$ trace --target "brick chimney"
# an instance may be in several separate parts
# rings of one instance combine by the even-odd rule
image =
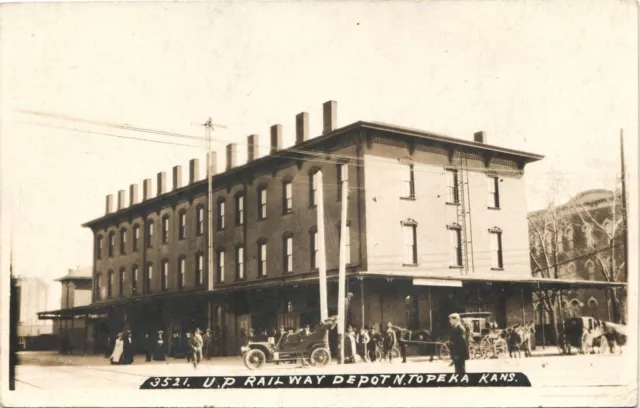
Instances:
[[[106,208],[105,213],[108,214],[113,212],[113,196],[114,195],[110,194],[106,196]]]
[[[152,198],[152,180],[150,179],[145,179],[143,182],[143,200],[147,200],[151,198]]]
[[[479,131],[474,133],[474,142],[482,143],[486,143],[485,131]]]
[[[138,203],[138,184],[131,184],[130,187],[130,195],[129,193],[130,199],[130,206],[132,206]]]
[[[199,180],[199,160],[196,158],[190,160],[189,165],[189,183],[191,184]]]
[[[173,191],[182,187],[182,166],[178,165],[173,167]]]
[[[236,167],[237,162],[236,153],[236,145],[235,143],[231,143],[227,145],[226,154],[227,152],[227,170],[229,170],[235,167]]]
[[[125,190],[119,190],[118,193],[118,210],[121,210],[125,208]]]
[[[309,113],[303,112],[296,115],[296,144],[304,143],[309,137]]]
[[[166,182],[166,172],[159,172],[157,175],[157,196],[159,196],[165,194],[167,189]]]
[[[250,162],[257,159],[259,156],[259,142],[258,144],[259,136],[257,135],[253,134],[247,137],[247,162]]]
[[[328,101],[323,104],[323,134],[329,133],[337,128],[337,101]]]
[[[271,135],[270,154],[272,154],[282,149],[283,128],[281,124],[277,124],[270,127],[272,128],[270,130]]]

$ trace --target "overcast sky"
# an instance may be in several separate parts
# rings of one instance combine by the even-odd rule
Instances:
[[[205,145],[190,139],[171,138],[22,113],[27,110],[202,136],[204,130],[195,124],[209,118],[228,127],[214,132],[220,157],[226,142],[237,140],[240,164],[244,162],[246,136],[257,132],[266,146],[270,124],[283,123],[286,145],[293,143],[295,113],[310,112],[312,136],[321,134],[321,104],[329,99],[337,100],[339,126],[359,120],[381,121],[471,140],[475,131],[484,130],[490,144],[546,155],[542,162],[526,167],[528,210],[544,207],[552,175],[560,175],[567,193],[613,185],[619,169],[618,129],[625,128],[629,165],[637,169],[637,55],[636,6],[634,1],[490,2],[440,1],[434,2],[177,3],[4,5],[0,18],[0,118],[3,221],[3,255],[7,255],[8,227],[13,226],[17,273],[53,279],[66,273],[67,268],[92,265],[92,235],[80,225],[103,214],[106,195],[147,179],[165,170],[171,184],[171,166],[183,164],[183,180],[187,180],[188,160],[198,156],[204,172]],[[191,145],[183,146],[114,138],[87,131]]]

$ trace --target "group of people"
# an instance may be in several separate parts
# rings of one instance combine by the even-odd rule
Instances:
[[[389,322],[381,333],[377,331],[375,327],[366,327],[355,329],[350,324],[345,334],[345,349],[344,354],[346,362],[354,363],[363,362],[375,362],[377,359],[377,351],[379,351],[382,361],[388,360],[389,362],[393,362],[393,350],[398,345],[405,346],[399,340],[396,332],[403,330]],[[406,358],[404,352],[402,357]]]
[[[132,339],[132,333],[129,331],[125,331],[117,334],[113,351],[110,357],[111,364],[129,364],[133,363],[134,359],[134,347]]]

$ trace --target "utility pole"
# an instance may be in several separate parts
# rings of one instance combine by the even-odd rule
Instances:
[[[320,308],[320,319],[323,323],[328,317],[327,285],[326,266],[325,233],[324,204],[323,183],[323,175],[321,171],[319,171],[313,176],[316,177],[317,189],[317,220],[318,248],[319,286]],[[325,334],[325,345],[328,344],[328,331]]]
[[[348,191],[348,181],[343,179],[342,184],[341,219],[340,238],[339,263],[338,288],[338,323],[337,327],[339,344],[340,356],[339,364],[344,364],[344,342],[345,320],[345,308],[346,298],[345,294],[346,276],[346,239]]]

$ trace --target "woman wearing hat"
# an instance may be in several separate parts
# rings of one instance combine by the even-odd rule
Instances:
[[[113,352],[110,357],[111,363],[112,364],[120,364],[122,361],[123,354],[124,348],[123,335],[122,333],[118,333],[115,343],[114,349]]]
[[[159,330],[157,334],[156,344],[154,356],[154,360],[159,361],[165,361],[165,346],[163,336],[163,331]]]

